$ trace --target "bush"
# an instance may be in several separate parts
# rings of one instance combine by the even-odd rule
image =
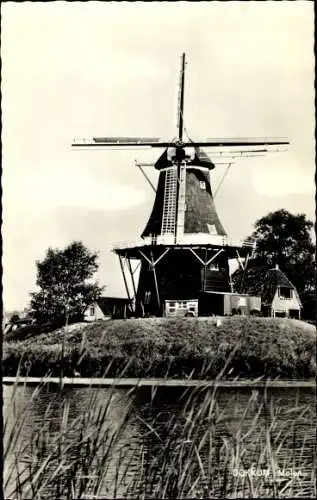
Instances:
[[[43,333],[48,333],[57,328],[62,328],[65,324],[65,318],[66,317],[62,316],[57,318],[53,321],[42,323],[35,323],[21,327],[9,332],[5,337],[5,341],[11,341],[13,340],[18,341],[22,341],[28,338],[33,337],[39,335]],[[79,316],[75,316],[69,319],[69,324],[74,323],[80,321],[81,318]]]

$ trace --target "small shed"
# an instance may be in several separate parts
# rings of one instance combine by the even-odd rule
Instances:
[[[85,321],[92,321],[105,320],[115,318],[123,318],[130,317],[132,311],[131,306],[131,302],[129,299],[117,297],[101,297],[98,299],[86,309],[84,316]]]
[[[239,314],[246,316],[255,315],[259,315],[261,310],[261,298],[256,296],[250,296],[246,294],[231,293],[224,295],[224,315],[228,315]]]
[[[284,273],[279,268],[277,264],[274,269],[270,269],[266,274],[262,287],[261,294],[262,311],[265,316],[278,317],[286,317],[300,319],[302,306],[297,290]]]
[[[164,316],[169,317],[198,316],[198,299],[190,299],[188,300],[166,300],[164,306]]]

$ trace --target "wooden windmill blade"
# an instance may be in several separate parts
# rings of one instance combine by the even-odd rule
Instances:
[[[252,145],[264,145],[289,144],[288,138],[284,137],[247,137],[249,138],[241,137],[236,138],[207,138],[206,141],[211,143],[211,145],[218,145],[222,146],[239,145],[245,146]]]
[[[149,147],[163,148],[171,146],[171,142],[163,141],[162,139],[154,137],[118,137],[94,137],[86,139],[73,139],[72,147],[76,148],[87,147],[105,147],[110,148],[123,147],[127,148],[132,147],[144,148]]]
[[[178,138],[178,142],[182,142],[183,138],[184,120],[184,97],[185,75],[185,63],[186,65],[185,57],[185,53],[182,54],[181,64],[180,79],[179,87],[178,106],[177,116]]]
[[[261,149],[239,150],[229,151],[231,150],[211,151],[208,153],[208,157],[212,160],[218,158],[222,159],[229,158],[233,159],[233,158],[256,157],[261,157],[266,156],[267,151],[268,152],[285,152],[285,150],[278,149],[271,151],[266,150],[268,149],[263,148]]]
[[[289,146],[289,140],[286,138],[215,138],[213,139],[208,139],[204,141],[193,141],[190,145],[195,146],[209,148],[223,148],[226,152],[230,147],[249,148],[257,148],[255,149],[248,149],[248,151],[256,152],[263,151],[265,152],[271,150],[271,146]]]
[[[74,139],[71,147],[136,147],[141,148],[145,147],[160,148],[164,148],[172,146],[181,147],[191,147],[222,148],[237,147],[239,146],[244,148],[257,146],[254,152],[264,151],[268,151],[268,147],[273,146],[287,146],[291,143],[286,139],[264,138],[250,138],[238,139],[234,138],[216,139],[208,139],[204,141],[182,141],[182,139],[167,141],[160,138],[148,137],[118,137],[95,137],[84,139]],[[179,127],[179,134],[181,138],[181,130]],[[180,118],[180,124],[182,124],[182,120]]]

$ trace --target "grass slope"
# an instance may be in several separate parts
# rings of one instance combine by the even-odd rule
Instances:
[[[222,318],[222,324],[217,327],[213,318],[188,318],[176,319],[158,318],[119,320],[82,325],[73,325],[66,335],[62,329],[23,340],[3,343],[3,376],[15,375],[21,360],[20,375],[41,376],[49,372],[53,375],[59,375],[61,367],[62,339],[65,337],[63,363],[64,375],[72,375],[75,368],[82,376],[103,376],[107,370],[108,377],[118,376],[127,365],[124,376],[131,377],[179,377],[214,378],[224,366],[230,354],[235,349],[233,357],[226,370],[226,377],[255,377],[308,378],[316,376],[316,331],[314,327],[300,321],[283,319],[235,317]]]

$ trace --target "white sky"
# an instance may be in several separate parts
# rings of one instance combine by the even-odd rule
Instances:
[[[191,138],[261,136],[288,136],[292,144],[292,152],[239,162],[233,165],[216,199],[218,213],[230,237],[243,238],[249,234],[256,219],[279,207],[314,218],[314,107],[313,2],[267,2],[88,2],[2,3],[2,62],[3,228],[4,306],[7,310],[27,306],[29,292],[35,289],[36,269],[34,260],[43,258],[48,247],[64,247],[75,239],[82,240],[89,248],[100,251],[99,279],[108,294],[124,294],[119,264],[110,250],[115,241],[136,239],[142,231],[151,210],[154,194],[133,164],[135,158],[141,161],[154,160],[158,151],[71,151],[72,138],[99,135],[138,135],[170,138],[176,135],[175,105],[181,53],[186,51],[185,125]],[[223,173],[225,166],[218,166],[212,175],[216,186]],[[148,174],[155,182],[158,174],[151,168]]]

